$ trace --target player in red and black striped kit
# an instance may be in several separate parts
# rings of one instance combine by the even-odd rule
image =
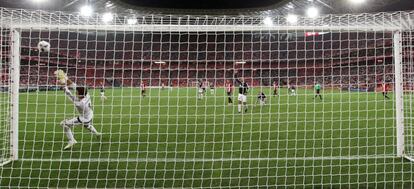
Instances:
[[[384,81],[381,85],[381,88],[383,96],[387,99],[391,99],[387,96],[388,92],[388,87],[386,83]]]
[[[275,80],[273,83],[273,95],[276,96],[278,95],[278,88],[279,88],[277,83]]]
[[[146,85],[144,81],[141,81],[140,87],[141,89],[141,93],[142,97],[145,97],[146,95]]]
[[[226,91],[228,98],[228,105],[231,105],[233,103],[232,98],[233,86],[231,82],[229,81],[227,81],[225,87],[226,87]]]

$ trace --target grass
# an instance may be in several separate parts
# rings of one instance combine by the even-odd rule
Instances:
[[[61,151],[67,141],[59,124],[63,119],[77,116],[74,108],[60,91],[25,93],[20,94],[19,160],[0,168],[0,188],[8,187],[12,188],[89,187],[95,188],[174,187],[222,187],[239,188],[243,187],[358,188],[413,188],[413,164],[401,158],[396,158],[395,115],[395,100],[384,100],[381,95],[374,93],[351,93],[334,90],[323,90],[323,101],[312,99],[313,91],[301,89],[298,96],[287,96],[287,89],[280,89],[280,96],[272,96],[269,88],[262,89],[268,94],[268,104],[262,107],[254,106],[255,95],[261,90],[257,87],[251,91],[249,97],[249,112],[238,114],[236,102],[234,106],[227,106],[225,92],[219,88],[214,95],[208,93],[204,100],[196,100],[196,89],[185,88],[168,90],[150,89],[147,97],[142,98],[138,89],[124,88],[106,91],[107,101],[102,103],[99,98],[99,90],[92,91],[95,117],[94,122],[95,127],[104,134],[101,140],[96,139],[81,127],[75,129],[75,137],[79,143],[70,151]]]

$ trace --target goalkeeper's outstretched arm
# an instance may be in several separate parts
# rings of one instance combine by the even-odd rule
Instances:
[[[57,70],[53,73],[56,75],[59,84],[64,85],[65,94],[68,96],[71,101],[75,103],[79,101],[77,97],[73,95],[69,88],[73,88],[72,89],[76,88],[76,84],[67,77],[66,73],[62,70]]]
[[[68,86],[65,86],[64,88],[66,96],[68,96],[70,100],[74,103],[76,103],[78,100],[72,93],[69,89]]]
[[[66,86],[74,89],[75,87],[76,89],[76,83],[75,83],[69,79],[67,79],[66,84]]]
[[[56,76],[58,80],[58,83],[62,85],[64,85],[68,87],[75,88],[76,86],[76,84],[67,77],[66,73],[62,70],[59,69],[54,72],[54,73]]]
[[[86,93],[85,91],[86,89],[82,87],[77,87],[75,83],[69,79],[67,79],[66,84],[66,86],[64,88],[66,96],[76,105],[74,106],[81,106],[82,104],[81,100],[85,97]],[[71,90],[69,89],[76,89],[76,92],[77,96],[72,94]],[[80,88],[84,89],[82,91],[84,92],[79,92]]]

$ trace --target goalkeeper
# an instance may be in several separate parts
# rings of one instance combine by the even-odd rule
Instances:
[[[68,139],[68,144],[64,147],[64,151],[70,149],[78,142],[74,138],[72,131],[73,126],[82,125],[93,134],[98,137],[102,134],[97,131],[92,124],[93,115],[93,111],[91,103],[91,98],[88,93],[86,87],[75,86],[77,85],[67,78],[66,74],[61,70],[56,70],[55,74],[58,79],[59,84],[65,85],[64,87],[65,93],[68,97],[74,104],[79,114],[80,115],[71,119],[67,119],[61,122],[60,124],[63,128],[66,135]],[[76,88],[76,96],[73,95],[69,88]]]
[[[314,99],[318,97],[319,95],[321,101],[322,99],[321,90],[321,86],[318,82],[314,87],[315,91],[315,94]]]

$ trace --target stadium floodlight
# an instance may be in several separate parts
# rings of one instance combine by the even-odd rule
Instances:
[[[92,15],[93,13],[93,8],[89,5],[85,5],[81,7],[80,10],[80,14],[83,16],[88,17]]]
[[[243,61],[237,61],[236,64],[245,64],[247,62]]]
[[[112,6],[115,5],[111,2],[109,1],[105,3],[105,7],[108,8],[114,7]]]
[[[167,62],[161,61],[157,61],[153,63],[157,64],[165,64]]]
[[[273,21],[271,17],[265,17],[263,21],[264,25],[268,26],[272,26],[273,25]]]
[[[290,14],[286,17],[286,21],[290,24],[296,24],[298,21],[298,16],[294,14]]]
[[[127,24],[129,25],[133,25],[137,23],[139,21],[135,18],[131,18],[127,19]]]
[[[315,7],[309,7],[306,12],[306,15],[310,18],[315,18],[319,16],[319,10]]]
[[[356,4],[361,4],[366,2],[366,0],[349,0],[351,3]]]
[[[102,20],[104,23],[108,23],[113,21],[113,17],[114,17],[112,13],[110,12],[106,12],[108,13],[104,13],[102,16]]]

